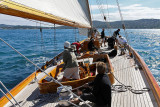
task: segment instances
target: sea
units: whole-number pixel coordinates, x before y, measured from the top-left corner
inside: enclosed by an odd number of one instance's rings
[[[69,41],[71,43],[76,41],[80,41],[88,37],[80,35],[79,36],[78,29],[42,29],[41,33],[39,29],[0,29],[0,38],[4,40],[18,51],[36,64],[41,67],[45,62],[50,60],[59,53],[63,51],[64,48],[63,45],[65,41]],[[120,35],[124,36],[126,35],[129,41],[129,43],[139,54],[144,60],[148,66],[156,80],[159,85],[160,85],[160,29],[127,29],[125,34],[123,30],[120,31]],[[26,60],[16,52],[1,41],[0,42],[0,81],[2,81],[5,86],[10,90],[23,80],[32,73],[36,71],[37,69],[36,67]],[[112,29],[110,30],[106,30],[105,33],[107,36],[111,34],[110,31],[112,32],[116,30],[117,29]],[[4,90],[4,89],[0,84],[0,88]],[[0,97],[2,97],[2,93],[0,91]],[[101,29],[98,29],[99,32],[101,32]]]

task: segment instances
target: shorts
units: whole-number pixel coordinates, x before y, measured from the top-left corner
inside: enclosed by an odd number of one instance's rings
[[[64,75],[63,76],[68,79],[72,78],[73,79],[80,79],[79,72],[79,68],[78,67],[75,67],[71,68],[66,68],[64,71]]]

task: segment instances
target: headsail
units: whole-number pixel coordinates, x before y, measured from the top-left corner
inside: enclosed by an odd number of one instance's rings
[[[0,0],[0,13],[26,18],[31,19],[38,20],[46,22],[54,23],[62,25],[70,26],[75,27],[85,28],[89,28],[91,27],[90,12],[88,6],[88,1],[86,0],[11,0]]]

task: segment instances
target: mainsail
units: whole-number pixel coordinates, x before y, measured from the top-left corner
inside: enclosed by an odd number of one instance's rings
[[[91,22],[90,13],[88,5],[88,0],[11,0],[0,0],[0,13],[6,14],[9,15],[21,17],[31,19],[38,20],[46,22],[69,26],[83,28],[91,28]]]

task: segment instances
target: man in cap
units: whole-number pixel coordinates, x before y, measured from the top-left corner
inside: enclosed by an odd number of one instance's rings
[[[56,71],[55,77],[53,78],[57,79],[57,76],[59,72],[59,69],[62,68],[61,72],[62,71],[64,70],[64,74],[62,80],[63,81],[68,81],[70,78],[75,79],[80,79],[79,75],[79,71],[78,66],[77,59],[75,54],[72,50],[69,42],[67,40],[64,44],[64,45],[63,60],[64,64],[58,65]]]

